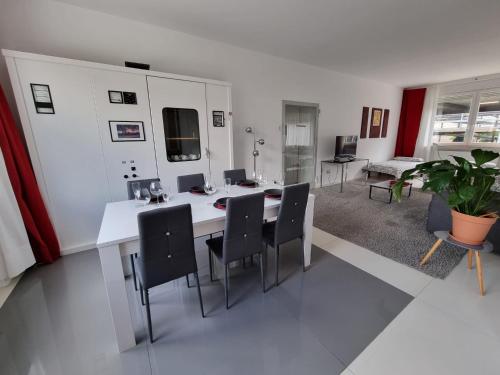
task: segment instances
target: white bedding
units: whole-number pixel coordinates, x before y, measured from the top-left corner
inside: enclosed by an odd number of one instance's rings
[[[371,172],[376,172],[388,174],[396,177],[397,178],[401,177],[403,171],[413,168],[418,164],[422,163],[424,159],[416,158],[411,158],[397,157],[393,159],[383,162],[375,162],[369,163],[365,170]]]

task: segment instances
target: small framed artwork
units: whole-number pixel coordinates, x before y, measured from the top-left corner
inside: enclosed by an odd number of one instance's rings
[[[37,84],[31,83],[30,86],[31,86],[32,94],[35,106],[37,113],[42,114],[55,114],[52,98],[49,85],[45,84]]]
[[[122,104],[123,102],[123,96],[121,91],[116,91],[108,90],[108,94],[110,103],[118,104]]]
[[[212,111],[213,119],[213,126],[216,127],[223,127],[225,126],[224,119],[224,111]]]
[[[372,138],[379,138],[380,134],[382,118],[382,109],[378,108],[372,108],[371,120],[370,127],[369,137]]]
[[[145,141],[144,125],[142,121],[109,121],[110,133],[112,142],[124,142]]]

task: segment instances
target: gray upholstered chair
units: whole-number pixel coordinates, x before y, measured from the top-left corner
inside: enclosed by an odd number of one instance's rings
[[[226,210],[227,214],[223,236],[217,237],[206,241],[209,249],[224,266],[224,284],[226,309],[229,309],[229,299],[228,280],[229,264],[234,261],[256,254],[260,254],[260,264],[262,289],[265,293],[265,264],[266,260],[265,251],[262,240],[262,227],[264,204],[264,193],[257,193],[228,199]],[[210,271],[212,279],[212,256],[210,256]]]
[[[137,183],[141,184],[140,185],[140,189],[146,188],[149,192],[151,182],[158,182],[161,180],[158,178],[154,178],[150,179],[146,179],[136,180],[127,181],[127,192],[128,198],[129,200],[134,199],[136,198],[132,189],[132,184]],[[136,291],[138,290],[136,273],[134,259],[134,255],[130,255],[130,260],[132,271],[133,277],[134,287]],[[135,257],[137,257],[137,254],[135,254]]]
[[[203,173],[197,173],[199,174],[195,174],[179,176],[178,175],[177,180],[178,192],[180,193],[189,191],[192,188],[198,186],[202,188],[205,182]]]
[[[197,286],[200,306],[202,317],[205,317],[197,269],[193,232],[191,208],[189,204],[175,206],[138,213],[138,219],[140,250],[139,256],[136,260],[140,286],[141,300],[146,306],[148,329],[150,339],[153,343],[153,337],[149,299],[149,289],[190,274],[194,274]]]
[[[265,223],[263,227],[263,237],[267,247],[269,245],[275,249],[275,286],[279,285],[279,279],[278,275],[279,269],[279,255],[280,245],[298,238],[303,242],[303,227],[309,192],[309,183],[303,183],[284,187],[282,195],[281,203],[276,221]],[[303,253],[301,248],[303,269],[305,270]]]
[[[224,179],[229,178],[231,179],[231,184],[234,185],[241,181],[247,180],[246,179],[246,173],[245,169],[233,169],[231,170],[224,170],[223,175]]]

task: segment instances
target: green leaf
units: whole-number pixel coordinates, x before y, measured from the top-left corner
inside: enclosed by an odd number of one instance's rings
[[[495,159],[499,157],[500,155],[499,153],[487,150],[479,149],[475,149],[470,152],[473,157],[477,166],[480,166]]]
[[[448,204],[451,208],[455,208],[465,201],[456,193],[450,193],[448,197]]]
[[[460,186],[457,192],[459,197],[463,200],[461,201],[468,201],[472,199],[476,193],[476,189],[477,190],[474,186]]]

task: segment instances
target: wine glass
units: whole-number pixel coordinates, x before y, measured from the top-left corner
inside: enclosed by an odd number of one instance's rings
[[[135,199],[137,202],[140,200],[141,192],[141,187],[139,182],[134,182],[131,184],[131,188],[134,195]]]
[[[231,187],[231,178],[225,178],[224,180],[225,186],[224,184],[225,188],[225,191],[228,195],[230,193]]]
[[[160,182],[158,181],[152,181],[150,185],[150,192],[156,197],[158,207],[160,204],[160,196],[162,195],[163,191],[163,189]]]
[[[208,178],[205,179],[204,190],[207,195],[211,195],[215,193],[216,191],[215,185],[214,185],[209,176],[209,178]]]
[[[140,188],[140,192],[138,200],[139,201],[143,203],[143,205],[147,205],[150,203],[151,199],[151,195],[148,189],[146,188],[142,188],[141,190]]]

